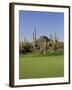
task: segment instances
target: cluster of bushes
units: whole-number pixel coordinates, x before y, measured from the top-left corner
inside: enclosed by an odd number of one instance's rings
[[[20,54],[24,54],[28,53],[32,52],[30,53],[35,52],[34,48],[32,44],[33,43],[25,42],[26,43],[22,42],[19,44],[19,50]],[[59,42],[53,43],[55,42],[50,42],[45,46],[47,47],[47,51],[63,51],[64,49],[64,43],[63,42]],[[43,46],[41,45],[37,45],[37,50],[36,51],[40,52],[41,48],[43,48]],[[44,50],[45,52],[45,47]],[[43,45],[44,45],[44,44],[43,43]]]
[[[20,54],[24,54],[30,52],[34,51],[33,50],[33,47],[31,43],[27,42],[25,43],[20,43],[19,46],[19,50]]]

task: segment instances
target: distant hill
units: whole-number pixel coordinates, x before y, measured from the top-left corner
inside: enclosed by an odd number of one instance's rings
[[[39,45],[44,42],[46,41],[47,42],[51,40],[46,36],[40,36],[40,37],[37,42],[38,42]]]

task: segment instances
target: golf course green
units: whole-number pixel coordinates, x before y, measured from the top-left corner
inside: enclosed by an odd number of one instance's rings
[[[41,78],[56,77],[63,77],[64,75],[64,55],[58,55],[44,56],[30,56],[20,55],[19,64],[19,79],[28,79],[37,78]]]

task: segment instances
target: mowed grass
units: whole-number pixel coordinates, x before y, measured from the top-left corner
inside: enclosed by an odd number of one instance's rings
[[[22,56],[24,55],[20,56],[19,65],[19,78],[22,79],[27,79],[36,78],[40,78],[55,77],[63,77],[64,75],[64,56],[63,55],[49,56],[42,57],[40,56],[41,57],[37,56],[39,57],[35,56]]]

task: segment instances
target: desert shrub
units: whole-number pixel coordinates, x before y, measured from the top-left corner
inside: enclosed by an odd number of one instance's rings
[[[33,51],[33,48],[32,43],[27,42],[25,43],[21,43],[19,49],[20,54],[25,54]]]

